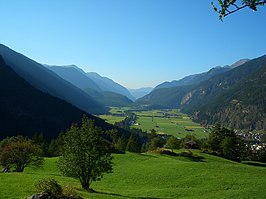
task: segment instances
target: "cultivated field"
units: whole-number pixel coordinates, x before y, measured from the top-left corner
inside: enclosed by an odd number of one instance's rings
[[[136,128],[140,128],[145,131],[150,131],[151,129],[155,129],[157,133],[163,134],[167,134],[172,135],[176,137],[184,138],[188,134],[192,134],[196,136],[194,137],[201,138],[206,138],[208,135],[208,130],[203,127],[199,124],[195,123],[185,114],[180,113],[177,109],[173,110],[163,110],[141,111],[132,110],[137,115],[137,119],[135,123],[132,127]],[[131,109],[129,108],[121,108],[112,107],[111,110],[112,115],[101,115],[100,117],[108,122],[112,124],[119,121],[121,121],[126,117],[118,116],[126,111]]]
[[[201,153],[198,151],[193,151],[195,158],[190,158],[175,156],[160,155],[155,153],[141,154],[128,153],[124,155],[114,155],[114,173],[105,175],[101,181],[92,184],[92,188],[99,193],[88,193],[82,189],[78,181],[74,179],[63,177],[58,170],[56,162],[59,158],[46,158],[46,162],[44,168],[35,170],[31,169],[26,169],[25,173],[8,173],[6,174],[0,173],[0,198],[5,198],[16,199],[25,198],[34,193],[34,183],[38,180],[44,178],[54,178],[62,185],[71,185],[83,198],[196,198],[256,198],[260,199],[265,198],[266,194],[265,183],[266,185],[266,165],[253,166],[237,163],[217,157]]]

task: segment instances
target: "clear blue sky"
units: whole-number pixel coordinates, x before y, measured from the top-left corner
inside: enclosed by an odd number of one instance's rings
[[[21,53],[41,63],[57,65],[75,64],[89,72],[95,72],[108,77],[129,88],[136,88],[156,85],[162,82],[181,78],[187,75],[206,71],[213,66],[231,64],[241,58],[254,58],[266,54],[266,6],[260,7],[258,13],[245,9],[225,18],[224,22],[219,21],[218,16],[212,9],[210,5],[211,0],[76,0],[0,0],[0,42]]]

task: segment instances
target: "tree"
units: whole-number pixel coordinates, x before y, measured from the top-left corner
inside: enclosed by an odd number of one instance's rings
[[[220,4],[220,9],[219,9],[215,6],[213,2],[211,3],[213,7],[214,10],[220,14],[219,18],[220,18],[222,21],[224,17],[235,12],[247,7],[253,10],[253,11],[257,11],[257,7],[260,6],[264,6],[262,5],[266,4],[266,0],[240,0],[242,1],[234,0],[218,0],[219,6]]]
[[[209,138],[209,143],[210,149],[217,152],[222,156],[226,158],[231,160],[240,162],[246,152],[246,147],[242,138],[233,130],[222,127],[220,125],[216,125],[212,132],[210,133]]]
[[[168,148],[172,150],[173,153],[173,149],[177,149],[180,148],[180,142],[176,137],[172,136],[170,136],[167,140],[166,144],[166,148]]]
[[[141,152],[141,145],[139,141],[139,136],[137,134],[131,133],[131,135],[128,141],[126,148],[127,151],[134,152],[138,153]]]
[[[78,178],[83,188],[89,190],[92,182],[98,180],[102,178],[104,173],[108,173],[112,172],[112,157],[110,153],[107,148],[107,144],[103,138],[103,132],[100,128],[94,127],[93,121],[85,117],[82,120],[82,124],[79,128],[76,123],[72,125],[69,131],[66,132],[62,148],[62,155],[59,161],[59,167],[63,174],[70,177]]]
[[[38,145],[34,144],[34,141],[29,139],[22,136],[15,136],[17,137],[12,137],[4,139],[1,143],[0,146],[0,161],[1,165],[7,169],[14,167],[16,172],[23,172],[25,167],[39,167],[43,165],[44,161],[43,157],[39,156],[43,153],[41,149]]]

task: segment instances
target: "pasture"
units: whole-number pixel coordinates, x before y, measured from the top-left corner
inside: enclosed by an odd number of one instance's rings
[[[125,117],[122,116],[125,111],[131,111],[135,113],[137,117],[136,123],[130,127],[132,127],[141,129],[148,132],[153,129],[159,134],[165,134],[172,135],[176,137],[183,138],[188,134],[193,134],[197,138],[201,139],[202,138],[208,138],[208,129],[206,129],[199,124],[192,121],[186,114],[180,113],[177,109],[169,110],[161,110],[141,111],[131,110],[127,107],[121,108],[112,107],[110,111],[113,114],[107,115],[100,115],[101,118],[112,124],[116,122],[122,121]]]
[[[71,185],[83,198],[181,198],[261,198],[265,198],[266,192],[265,186],[266,180],[266,169],[265,165],[257,166],[252,166],[234,162],[206,154],[201,153],[197,150],[193,150],[194,158],[188,157],[161,155],[156,153],[138,154],[130,153],[114,155],[114,169],[113,173],[105,175],[102,180],[92,184],[92,188],[98,193],[89,193],[82,189],[77,179],[64,177],[60,174],[56,163],[59,158],[47,158],[44,167],[36,170],[27,168],[24,173],[0,173],[0,198],[10,198],[15,199],[26,198],[34,193],[34,183],[38,180],[44,178],[54,178],[62,185]]]

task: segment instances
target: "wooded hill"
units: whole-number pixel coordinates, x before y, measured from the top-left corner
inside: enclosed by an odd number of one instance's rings
[[[265,119],[266,109],[266,72],[266,55],[247,62],[226,72],[214,76],[202,82],[186,86],[181,86],[168,88],[156,89],[148,95],[142,98],[137,101],[138,104],[154,106],[158,106],[166,108],[180,108],[183,112],[191,114],[195,120],[204,124],[211,124],[220,123],[229,127],[251,129],[266,129],[266,123]]]
[[[31,84],[31,85],[39,90],[66,101],[80,109],[88,113],[98,114],[101,113],[105,113],[109,110],[83,91],[77,87],[65,80],[60,77],[53,72],[49,70],[41,64],[38,63],[21,54],[16,52],[9,48],[1,44],[0,45],[0,54],[3,58],[6,64],[10,67],[21,77]]]
[[[104,122],[103,120],[93,116],[58,98],[54,97],[35,88],[25,80],[14,72],[14,70],[5,63],[0,54],[0,93],[1,91],[0,100],[0,138],[21,134],[25,136],[31,136],[36,133],[43,133],[48,139],[57,137],[60,132],[68,129],[73,122],[80,123],[83,116],[84,115],[95,121],[95,125],[107,130],[114,128],[113,126]]]
[[[84,91],[95,100],[106,106],[115,106],[119,107],[124,106],[130,106],[135,99],[129,92],[126,88],[120,85],[107,77],[103,77],[96,73],[86,73],[81,69],[74,65],[66,66],[46,66],[47,68],[55,73],[65,80]]]

